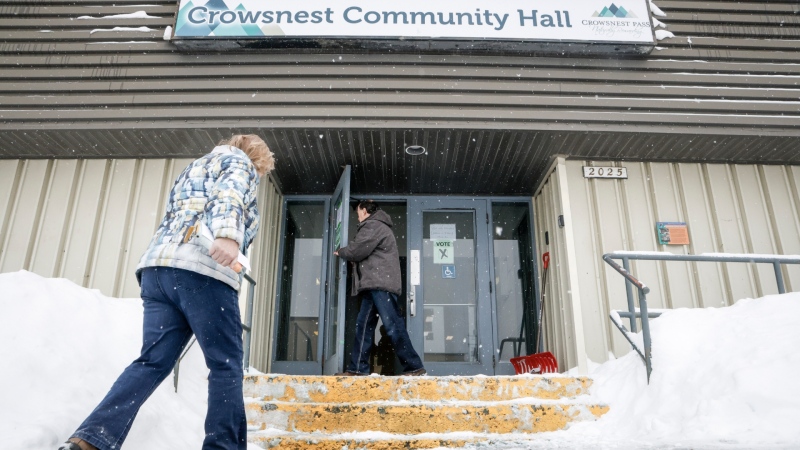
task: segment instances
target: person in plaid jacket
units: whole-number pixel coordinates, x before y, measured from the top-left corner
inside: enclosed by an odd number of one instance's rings
[[[245,253],[257,232],[259,221],[256,199],[259,179],[274,168],[273,156],[265,142],[256,135],[235,135],[187,166],[178,177],[170,193],[164,217],[136,269],[144,307],[143,343],[140,356],[123,371],[106,396],[59,450],[108,450],[120,448],[141,406],[170,372],[193,333],[202,350],[209,370],[208,408],[203,449],[246,449],[246,421],[242,393],[243,373],[242,326],[238,302],[239,276],[233,268],[240,252]],[[212,232],[213,240],[207,248],[200,240],[186,239],[190,228],[200,221]]]

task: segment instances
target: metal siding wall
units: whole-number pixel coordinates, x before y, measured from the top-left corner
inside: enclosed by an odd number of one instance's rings
[[[111,163],[107,160],[83,160],[78,162],[76,175],[78,182],[71,193],[73,208],[73,214],[66,221],[67,232],[66,239],[63,244],[63,264],[59,272],[53,275],[40,274],[44,276],[55,276],[69,279],[78,284],[86,287],[90,286],[89,281],[91,271],[93,250],[96,240],[95,232],[98,213],[101,209],[102,192],[105,188],[107,167]],[[103,293],[110,296],[110,291]]]
[[[31,271],[38,273],[55,273],[61,257],[60,249],[64,236],[66,218],[70,215],[70,196],[76,173],[77,160],[57,160],[52,162],[52,170],[48,185],[44,187],[46,194],[41,208],[42,212],[38,228],[33,239],[32,256],[30,263]]]
[[[790,167],[780,166],[762,166],[758,168],[764,181],[765,193],[767,197],[766,205],[769,211],[767,216],[774,218],[771,224],[773,228],[772,233],[775,238],[776,252],[782,254],[797,252],[800,247],[800,215],[798,209],[798,202],[800,198],[796,190],[797,178],[791,178],[793,174]],[[787,291],[794,291],[800,289],[800,267],[794,265],[785,267],[784,274]]]
[[[131,201],[136,198],[136,187],[133,180],[138,176],[139,160],[112,160],[110,169],[107,174],[102,208],[98,213],[99,222],[97,230],[96,245],[93,254],[88,286],[98,289],[106,295],[117,296],[122,277],[131,275],[119,273],[125,251],[124,245],[125,237],[129,229],[129,223],[132,217],[131,210]]]
[[[278,254],[281,239],[280,232],[282,220],[282,213],[283,197],[274,184],[270,181],[262,183],[259,194],[259,209],[261,213],[262,220],[253,255],[254,272],[257,277],[256,301],[254,302],[253,325],[253,335],[251,341],[251,366],[262,372],[270,372],[271,354],[276,293],[276,284],[277,276],[280,272]]]
[[[534,198],[536,237],[536,247],[540,253],[550,252],[551,259],[549,268],[542,322],[543,350],[552,352],[558,359],[559,367],[563,368],[575,366],[576,360],[575,349],[571,327],[572,321],[567,292],[570,292],[570,278],[565,256],[564,230],[558,226],[558,216],[561,210],[561,193],[559,187],[557,173],[553,172],[538,194]],[[545,231],[549,236],[550,245],[545,245]],[[541,272],[537,274],[541,278]]]
[[[792,166],[719,165],[715,164],[613,163],[570,160],[566,162],[569,197],[573,217],[574,235],[570,237],[552,231],[558,228],[555,219],[559,213],[558,193],[553,188],[557,175],[553,173],[534,199],[537,221],[537,246],[544,249],[544,231],[549,230],[551,238],[551,259],[556,269],[549,289],[551,305],[557,305],[554,309],[566,311],[569,285],[561,240],[571,238],[575,242],[587,356],[594,361],[605,362],[609,351],[621,356],[629,351],[629,346],[610,323],[607,312],[612,309],[627,309],[624,280],[601,260],[601,255],[616,250],[645,251],[666,251],[674,253],[761,253],[800,254],[800,193],[798,187],[800,168]],[[765,265],[755,268],[749,264],[689,263],[632,261],[632,272],[653,290],[648,297],[650,308],[719,307],[733,304],[737,299],[777,293],[772,266]],[[569,317],[554,317],[552,312],[545,317],[546,349],[558,351],[559,363],[568,368],[575,365],[570,344],[569,328],[553,322],[568,323]],[[685,221],[689,227],[691,245],[687,246],[663,246],[656,243],[655,223],[659,221]],[[628,168],[628,180],[586,179],[581,175],[583,165],[623,165]],[[787,290],[800,288],[800,268],[784,268]]]
[[[704,166],[710,201],[716,220],[715,233],[717,237],[716,246],[720,251],[730,253],[744,253],[748,252],[745,242],[746,233],[743,227],[742,217],[734,183],[733,167],[728,165],[709,165]],[[734,292],[744,297],[757,297],[753,276],[752,267],[742,264],[721,265],[727,281],[725,300],[728,305],[736,300]]]
[[[44,191],[43,187],[48,181],[52,161],[41,160],[35,161],[28,160],[21,162],[21,171],[11,192],[7,194],[11,199],[7,214],[2,255],[0,259],[0,272],[6,272],[29,266],[32,249],[30,243],[35,237],[34,233],[38,226],[40,216],[39,212]]]
[[[342,157],[335,130],[359,130],[355,140],[405,142],[407,132],[435,127],[459,140],[459,134],[493,132],[507,141],[475,147],[482,157],[505,154],[504,170],[514,173],[515,163],[510,152],[498,152],[494,147],[512,148],[515,139],[531,139],[536,161],[543,163],[556,152],[597,159],[677,160],[684,158],[702,161],[796,162],[800,48],[800,7],[795,0],[744,2],[731,1],[654,0],[666,16],[656,16],[676,36],[658,41],[658,48],[646,56],[618,58],[605,55],[457,54],[307,51],[268,48],[244,54],[237,52],[181,53],[172,42],[162,40],[166,26],[173,25],[177,1],[157,0],[145,5],[107,0],[52,0],[44,4],[13,0],[0,7],[0,29],[5,40],[0,49],[0,98],[5,108],[0,125],[0,158],[190,156],[198,141],[213,140],[235,129],[291,131],[278,142],[293,143],[295,155],[284,149],[287,161],[313,147],[319,157],[305,155],[315,167],[334,172]],[[449,148],[445,137],[431,137],[424,146]],[[119,16],[139,11],[147,12],[147,17]],[[441,171],[438,181],[459,177]],[[420,192],[428,192],[424,186],[438,177],[425,177]],[[402,185],[402,173],[396,172],[393,182]],[[562,146],[566,135],[575,141]],[[289,135],[297,129],[300,141]],[[381,159],[377,153],[364,160]]]
[[[0,160],[0,260],[0,272],[28,270],[45,277],[63,277],[82,286],[100,290],[104,295],[118,297],[139,297],[139,289],[133,272],[163,214],[164,205],[175,178],[192,159],[168,160],[161,159],[141,160],[74,160]],[[281,198],[271,181],[265,180],[260,187],[262,217],[261,233],[254,244],[263,243],[269,249],[266,257],[259,257],[254,267],[259,273],[259,293],[266,299],[273,298],[275,251],[280,208],[275,206]],[[259,255],[257,247],[254,254]]]

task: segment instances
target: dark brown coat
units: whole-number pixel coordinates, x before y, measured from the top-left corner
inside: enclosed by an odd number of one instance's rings
[[[390,217],[382,210],[378,210],[358,225],[356,235],[349,245],[338,250],[338,255],[345,260],[355,262],[354,279],[355,292],[360,292],[368,290],[381,290],[400,295],[402,287],[399,257],[396,241],[392,229],[393,224]]]

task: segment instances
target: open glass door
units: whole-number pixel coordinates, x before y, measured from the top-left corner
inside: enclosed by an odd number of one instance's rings
[[[347,265],[346,261],[334,255],[334,251],[347,243],[348,236],[350,189],[351,166],[346,166],[332,197],[329,220],[329,233],[327,253],[329,259],[325,311],[324,329],[323,374],[330,375],[343,370],[344,331],[346,295]]]
[[[410,201],[408,214],[410,259],[409,294],[410,335],[415,348],[420,355],[429,374],[434,375],[494,375],[492,311],[490,292],[491,282],[489,267],[487,200],[419,198]]]

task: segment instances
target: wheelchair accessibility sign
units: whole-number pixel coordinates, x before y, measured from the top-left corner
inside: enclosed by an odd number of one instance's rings
[[[453,265],[443,265],[442,268],[442,278],[445,279],[455,279],[456,277],[455,266]]]

